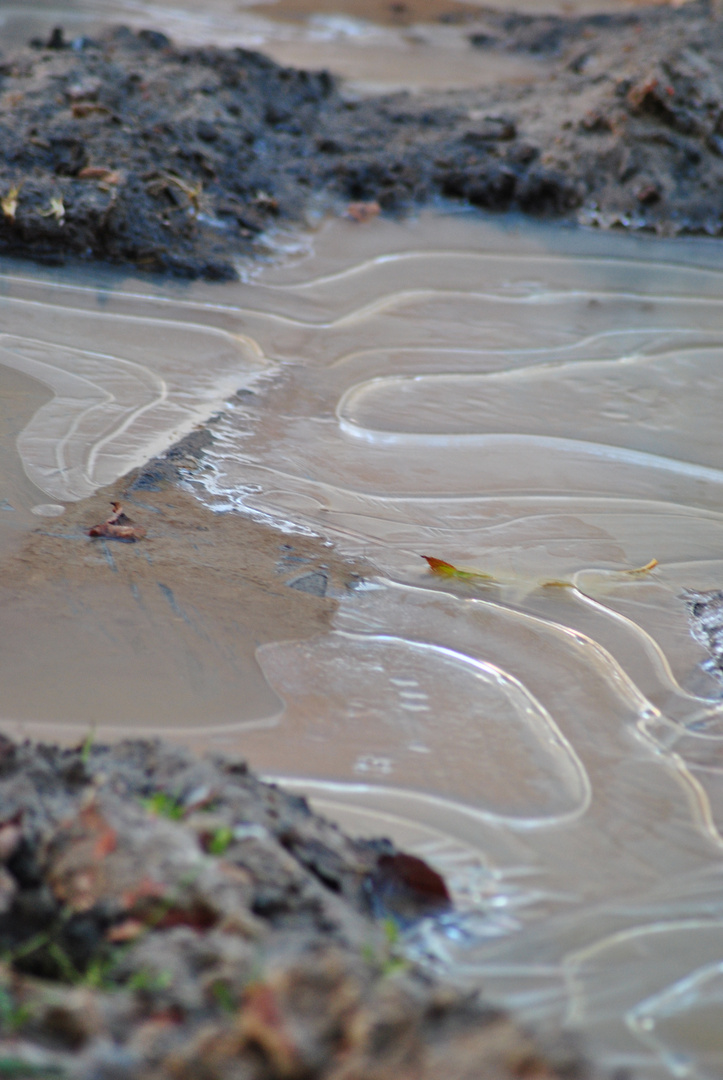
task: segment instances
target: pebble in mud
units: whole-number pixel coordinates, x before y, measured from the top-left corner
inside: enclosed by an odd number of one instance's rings
[[[326,574],[320,571],[312,571],[296,577],[286,583],[291,588],[317,596],[322,597],[326,595],[328,583],[328,578]]]

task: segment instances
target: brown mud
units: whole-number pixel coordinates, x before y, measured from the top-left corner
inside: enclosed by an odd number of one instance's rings
[[[178,485],[180,465],[188,474],[202,465],[202,446],[210,437],[203,430],[189,436],[162,458],[87,499],[67,506],[63,517],[44,520],[2,559],[0,595],[0,678],[4,687],[4,729],[24,733],[59,735],[58,725],[67,725],[69,738],[79,738],[92,727],[171,734],[210,746],[214,730],[279,713],[281,703],[265,682],[254,656],[264,642],[302,639],[327,630],[339,596],[372,569],[340,558],[320,537],[284,533],[259,520],[237,513],[214,513]],[[90,530],[106,521],[116,500],[144,536],[135,543],[89,536]],[[143,697],[131,690],[137,684],[144,687]]]
[[[280,220],[300,222],[311,209],[354,201],[377,201],[385,212],[403,212],[441,194],[492,210],[520,209],[529,213],[673,234],[687,231],[718,235],[723,229],[719,192],[723,174],[723,24],[709,4],[697,3],[678,8],[657,7],[564,18],[481,11],[469,28],[469,48],[478,52],[481,72],[492,57],[511,53],[546,62],[543,76],[466,91],[349,99],[333,76],[290,69],[243,49],[175,48],[162,32],[116,29],[93,39],[65,40],[61,32],[3,59],[0,69],[0,251],[57,263],[69,255],[212,279],[234,276],[234,255],[253,248],[254,237]]]

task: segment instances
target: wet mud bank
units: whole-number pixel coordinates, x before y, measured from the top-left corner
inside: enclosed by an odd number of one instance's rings
[[[7,689],[4,705],[5,731],[79,739],[93,726],[101,725],[120,737],[131,729],[223,747],[225,727],[278,714],[282,704],[264,680],[254,655],[263,642],[305,638],[328,630],[339,598],[372,571],[360,561],[339,557],[329,543],[310,533],[287,534],[254,516],[212,512],[179,484],[203,463],[203,448],[212,439],[207,430],[198,430],[144,467],[83,501],[67,505],[62,517],[45,519],[2,559],[3,586],[0,590],[0,623],[6,647],[0,660],[0,672]],[[118,501],[131,525],[129,536],[104,527]],[[34,675],[39,663],[44,674],[40,680]],[[84,671],[79,688],[79,661]]]
[[[544,1048],[501,1013],[408,963],[397,941],[398,928],[443,911],[449,902],[443,881],[420,860],[399,852],[387,841],[353,841],[311,811],[304,800],[257,781],[241,760],[197,757],[159,742],[124,742],[111,748],[87,742],[73,751],[0,739],[0,1068],[2,1075],[82,1078],[224,1080],[390,1080],[405,1076],[435,1080],[442,1074],[455,1080],[582,1077],[587,1074],[575,1052],[560,1039]]]
[[[496,211],[518,207],[529,213],[671,233],[686,231],[719,234],[723,221],[717,194],[723,174],[723,28],[713,7],[693,3],[683,8],[644,8],[619,14],[567,18],[483,12],[469,30],[469,48],[479,54],[480,71],[496,55],[513,53],[545,61],[544,75],[469,91],[349,99],[332,75],[281,67],[261,55],[240,49],[176,48],[162,32],[120,29],[68,42],[59,32],[1,60],[0,252],[54,262],[72,256],[214,279],[234,277],[234,255],[253,248],[255,237],[279,220],[300,222],[313,206],[376,201],[385,212],[400,212],[441,194]]]

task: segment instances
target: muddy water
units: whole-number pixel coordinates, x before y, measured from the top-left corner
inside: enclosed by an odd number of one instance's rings
[[[278,707],[254,715],[240,700],[236,730],[227,712],[175,733],[195,745],[240,750],[259,769],[310,795],[354,831],[390,832],[437,862],[451,878],[464,914],[420,938],[417,944],[531,1017],[579,1026],[605,1066],[635,1066],[640,1076],[719,1076],[723,1050],[716,1024],[723,956],[721,894],[721,683],[703,664],[709,654],[691,633],[682,591],[720,589],[723,485],[719,423],[723,258],[712,242],[656,243],[455,216],[424,215],[418,222],[326,223],[309,243],[243,285],[165,287],[100,275],[94,284],[5,266],[4,367],[27,395],[43,381],[49,390],[16,439],[28,475],[60,506],[114,476],[223,397],[224,385],[244,391],[226,402],[206,472],[191,485],[209,506],[250,511],[333,539],[341,553],[364,556],[376,570],[354,590],[341,591],[333,631],[308,640],[264,644],[256,656]],[[420,555],[432,555],[487,576],[458,580],[431,576]],[[110,733],[131,730],[134,721],[111,703],[105,710]]]
[[[346,79],[348,95],[417,88],[450,89],[493,84],[502,80],[525,83],[545,72],[545,59],[516,55],[484,56],[470,46],[469,33],[484,29],[479,3],[453,0],[418,0],[400,7],[384,0],[320,4],[314,1],[262,3],[217,0],[201,5],[169,0],[112,0],[99,5],[98,0],[70,0],[66,3],[0,4],[0,38],[4,44],[22,45],[33,36],[46,37],[53,26],[63,26],[68,40],[80,34],[92,34],[104,25],[120,23],[140,27],[161,27],[179,43],[236,46],[261,50],[279,63],[316,69],[327,68]],[[610,9],[620,8],[620,0],[609,0]],[[553,0],[545,10],[559,10]],[[537,0],[531,2],[540,11]]]
[[[246,397],[226,414],[205,488],[212,502],[292,517],[335,538],[341,549],[368,557],[380,575],[341,604],[334,633],[311,641],[263,646],[258,655],[267,680],[287,705],[277,730],[248,733],[242,745],[258,767],[293,781],[357,824],[413,822],[430,830],[420,847],[454,870],[473,901],[469,922],[426,942],[490,989],[531,1013],[581,1024],[607,1065],[637,1066],[643,1075],[720,1075],[723,1045],[709,1018],[719,1005],[721,948],[721,683],[701,666],[708,653],[691,634],[682,592],[721,587],[720,357],[721,275],[718,251],[707,244],[660,246],[534,230],[508,231],[461,218],[406,226],[374,225],[362,234],[341,222],[326,227],[306,261],[265,275],[245,293],[244,327],[280,368],[257,397]],[[419,555],[433,555],[490,577],[463,581],[432,578]]]
[[[419,935],[415,944],[534,1020],[576,1026],[605,1068],[633,1067],[636,1076],[715,1078],[723,1071],[720,1007],[723,993],[722,688],[703,643],[692,635],[682,591],[723,589],[723,479],[719,409],[723,339],[723,253],[709,242],[658,243],[458,217],[427,216],[406,224],[333,222],[243,286],[165,286],[106,273],[57,275],[6,262],[2,268],[0,541],[15,548],[32,525],[115,478],[224,405],[207,471],[191,487],[210,506],[266,516],[300,532],[317,532],[376,568],[355,590],[341,590],[333,630],[308,640],[268,641],[257,652],[266,692],[194,695],[182,686],[163,727],[191,744],[237,750],[265,772],[306,793],[353,831],[388,832],[441,865],[456,891],[462,914]],[[95,654],[64,653],[63,712],[53,716],[53,677],[45,674],[43,729],[76,739],[88,726],[69,724],[72,708],[109,677],[107,668],[88,672]],[[127,699],[103,702],[108,734],[148,729],[146,714],[127,709]],[[435,556],[487,576],[442,579],[430,575],[421,555]],[[137,701],[148,693],[154,674],[140,665],[126,691]],[[62,9],[82,29],[94,9]],[[159,613],[152,633],[170,635]],[[175,6],[175,33],[185,14]]]

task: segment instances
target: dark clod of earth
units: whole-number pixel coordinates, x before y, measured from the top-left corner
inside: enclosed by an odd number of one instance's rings
[[[576,1052],[559,1037],[544,1048],[502,1012],[407,960],[399,936],[406,927],[449,911],[450,901],[443,878],[418,858],[400,852],[387,840],[354,840],[311,811],[305,800],[256,779],[241,760],[217,758],[199,759],[166,743],[142,741],[66,749],[0,739],[0,1076],[70,1077],[74,1080],[413,1080],[551,1080],[587,1076]]]
[[[694,3],[681,7],[644,8],[619,14],[568,18],[484,12],[484,30],[469,34],[482,68],[491,53],[522,53],[545,61],[543,76],[526,85],[503,84],[472,91],[404,94],[351,101],[332,75],[281,67],[261,55],[240,49],[176,48],[162,33],[118,28],[97,39],[65,40],[61,30],[0,62],[0,252],[57,263],[70,256],[212,279],[234,277],[234,256],[252,250],[257,236],[277,221],[302,222],[311,207],[341,205],[343,200],[377,202],[384,212],[403,212],[441,194],[492,210],[519,209],[534,214],[670,234],[687,231],[719,235],[723,229],[723,25],[713,5]]]

